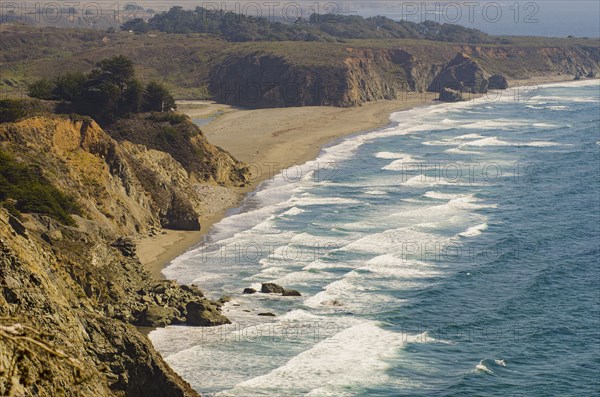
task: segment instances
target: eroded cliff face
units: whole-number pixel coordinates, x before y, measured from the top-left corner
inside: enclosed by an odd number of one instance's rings
[[[224,62],[214,68],[210,73],[209,88],[219,102],[251,108],[335,105],[337,99],[347,91],[344,68],[330,68],[318,65],[307,67],[299,67],[289,62],[285,58],[260,51],[256,51],[248,54],[231,55]]]
[[[74,197],[81,208],[81,216],[73,216],[76,225],[68,226],[42,214],[21,214],[21,219],[0,207],[0,395],[71,396],[192,397],[198,394],[169,368],[147,339],[132,325],[159,326],[182,323],[207,326],[230,322],[220,312],[221,303],[207,300],[197,286],[181,286],[174,282],[153,280],[137,258],[135,246],[129,238],[147,234],[160,227],[197,229],[203,203],[201,192],[213,185],[219,188],[245,183],[245,167],[226,153],[208,143],[199,132],[192,136],[195,157],[201,164],[183,165],[175,159],[177,144],[169,145],[174,154],[125,140],[115,140],[91,119],[44,114],[12,123],[0,123],[0,148],[19,162],[35,168],[59,190]]]
[[[466,87],[475,92],[486,92],[485,80],[491,75],[500,74],[512,79],[523,79],[548,75],[564,75],[568,79],[577,74],[587,75],[590,71],[599,72],[600,48],[579,46],[565,47],[473,46],[451,45],[437,46],[415,45],[398,48],[347,48],[343,57],[333,55],[326,66],[290,61],[284,56],[262,51],[228,57],[212,71],[209,79],[211,91],[219,102],[251,108],[330,105],[346,107],[383,99],[400,99],[408,92],[439,91],[442,81],[446,82],[457,76],[474,81],[454,85]]]
[[[0,208],[0,365],[0,395],[23,396],[151,396],[197,396],[190,386],[171,370],[153,348],[150,341],[121,317],[132,313],[131,301],[139,287],[150,283],[149,277],[134,258],[128,258],[101,240],[92,242],[89,235],[56,226],[52,227],[52,243],[42,239],[33,224],[53,221],[28,217],[23,223]]]
[[[220,183],[229,186],[245,183],[247,170],[243,165],[221,150],[209,144],[199,131],[186,141],[172,143],[163,151],[155,149],[143,142],[133,143],[127,140],[116,141],[92,120],[72,120],[65,116],[41,116],[0,125],[0,142],[4,149],[43,167],[47,178],[62,190],[73,195],[84,210],[86,217],[79,220],[83,229],[100,229],[100,233],[113,237],[117,235],[145,234],[160,227],[184,230],[199,230],[198,218],[203,212],[202,200],[194,184]],[[155,130],[161,131],[161,125],[143,121],[135,125],[137,135],[151,134]],[[173,129],[167,132],[179,137],[180,131]],[[180,152],[185,154],[178,162],[175,158]],[[185,122],[183,128],[197,128],[192,126]]]
[[[425,81],[429,78],[422,63],[409,53],[401,49],[361,49],[347,48],[350,56],[344,60],[346,83],[347,89],[341,101],[342,106],[355,106],[366,102],[384,99],[398,99],[403,93],[421,90]]]

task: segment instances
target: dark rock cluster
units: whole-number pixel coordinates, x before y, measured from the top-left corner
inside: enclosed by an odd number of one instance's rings
[[[116,241],[112,243],[112,246],[118,249],[124,256],[129,257],[134,257],[137,252],[137,247],[135,243],[130,238],[124,237],[119,237]]]
[[[433,80],[429,86],[427,91],[434,92],[441,92],[445,88],[449,88],[453,90],[457,90],[462,92],[481,93],[486,93],[488,88],[488,81],[485,77],[485,72],[481,66],[467,55],[463,53],[458,53],[453,60],[451,60]]]
[[[193,326],[213,326],[231,323],[221,312],[221,308],[226,299],[216,302],[206,299],[201,291],[195,286],[179,285],[172,281],[157,281],[145,288],[138,290],[138,298],[131,313],[131,323],[140,326],[159,327],[176,324],[185,324]]]
[[[463,53],[458,53],[449,63],[445,65],[433,80],[429,86],[427,91],[434,92],[439,92],[439,101],[452,102],[464,101],[464,93],[474,94],[485,93],[490,89],[504,90],[509,88],[508,81],[506,77],[500,74],[495,74],[486,79],[487,73],[477,62],[467,55]]]
[[[507,80],[505,76],[497,74],[490,76],[488,80],[488,88],[491,89],[504,90],[509,88],[509,85]]]
[[[300,292],[296,290],[286,289],[279,285],[274,283],[262,283],[260,292],[270,294],[279,294],[283,296],[301,296]],[[246,288],[243,290],[243,294],[253,294],[259,292],[253,288]]]
[[[443,88],[441,92],[440,93],[440,100],[446,102],[455,102],[464,101],[464,99],[461,91],[448,88]]]

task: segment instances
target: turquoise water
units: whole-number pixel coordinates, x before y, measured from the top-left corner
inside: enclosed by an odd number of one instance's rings
[[[151,339],[175,370],[203,395],[246,396],[592,396],[600,391],[600,287],[599,283],[600,231],[600,85],[590,81],[544,86],[532,97],[514,92],[461,104],[441,104],[394,114],[388,128],[344,139],[325,149],[317,160],[287,171],[261,186],[240,208],[215,226],[204,244],[177,259],[165,271],[166,276],[187,283],[195,282],[215,297],[231,295],[234,300],[223,309],[235,324],[215,328],[169,327],[151,332]],[[241,295],[242,289],[270,281],[301,291],[303,297],[283,297],[263,294]],[[277,317],[257,316],[262,312],[273,312]]]

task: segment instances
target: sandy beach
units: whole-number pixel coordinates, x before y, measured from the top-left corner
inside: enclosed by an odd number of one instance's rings
[[[305,107],[247,110],[207,101],[178,101],[178,110],[186,114],[193,120],[212,118],[211,122],[200,127],[210,142],[230,152],[234,157],[251,165],[251,182],[246,187],[232,189],[231,193],[237,196],[236,204],[242,200],[245,194],[254,190],[262,182],[277,174],[283,169],[312,160],[317,156],[323,146],[341,137],[386,126],[390,122],[389,118],[391,113],[433,103],[437,95],[430,93],[425,94],[409,93],[406,98],[399,100],[371,102],[355,108],[317,107]],[[220,208],[213,208],[200,218],[201,230],[196,232],[164,230],[159,234],[138,240],[138,255],[140,260],[155,278],[163,278],[162,269],[171,261],[201,241],[203,236],[210,231],[210,227],[225,216],[231,205]]]
[[[402,99],[371,102],[355,108],[319,107],[303,107],[247,110],[207,101],[178,101],[178,110],[186,114],[193,120],[205,120],[210,122],[200,127],[210,142],[228,151],[236,158],[249,164],[252,172],[250,184],[246,187],[233,189],[229,192],[234,198],[229,197],[224,206],[212,208],[200,219],[201,231],[196,232],[164,230],[161,234],[141,239],[138,243],[138,257],[155,278],[164,278],[161,272],[165,265],[195,245],[199,244],[212,225],[224,217],[229,209],[238,204],[248,192],[253,191],[259,184],[285,169],[297,164],[302,164],[315,158],[323,146],[341,137],[388,126],[391,113],[434,103],[437,93],[409,93]],[[511,86],[532,87],[553,82],[572,81],[565,76],[550,76],[510,82]]]

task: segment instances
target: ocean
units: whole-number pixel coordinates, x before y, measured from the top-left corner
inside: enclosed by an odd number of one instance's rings
[[[168,278],[198,285],[214,299],[227,294],[234,299],[222,309],[234,324],[210,328],[171,326],[151,332],[150,338],[169,364],[202,395],[237,396],[591,396],[600,393],[600,156],[600,86],[597,80],[546,85],[533,92],[511,90],[463,103],[430,105],[391,115],[391,124],[386,128],[345,138],[323,149],[318,158],[299,167],[292,167],[265,183],[211,230],[204,243],[172,262],[164,272]],[[273,282],[301,292],[301,298],[261,294],[242,295],[244,287],[260,288],[262,282]]]

